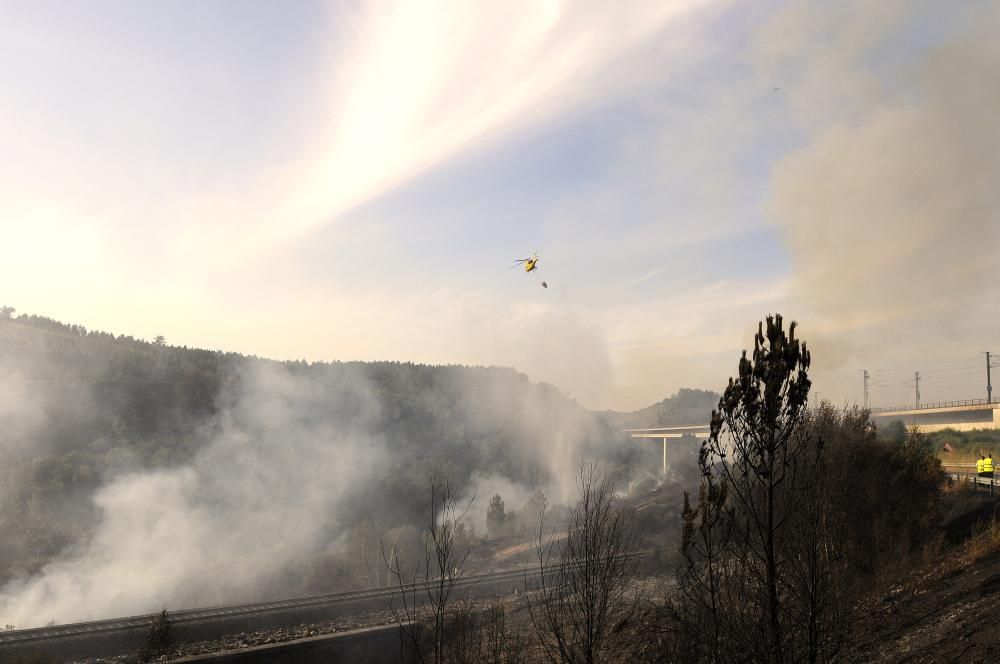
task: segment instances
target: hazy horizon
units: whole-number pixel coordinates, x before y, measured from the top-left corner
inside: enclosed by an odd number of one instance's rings
[[[1000,177],[1000,94],[993,83],[1000,72],[1000,11],[991,3],[770,1],[472,3],[338,2],[188,4],[109,0],[69,6],[58,2],[0,3],[0,148],[0,238],[10,250],[0,265],[0,305],[92,328],[180,345],[308,361],[395,360],[424,363],[509,366],[562,389],[591,409],[636,410],[686,387],[720,390],[751,340],[757,321],[774,311],[796,320],[814,353],[815,391],[835,403],[861,401],[861,369],[871,371],[873,405],[910,403],[917,370],[924,402],[986,396],[983,350],[1000,352],[1000,306],[991,285],[999,271],[996,180]],[[542,259],[536,277],[508,267],[536,250]]]

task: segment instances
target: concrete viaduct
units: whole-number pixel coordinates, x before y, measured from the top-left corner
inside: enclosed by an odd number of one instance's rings
[[[872,419],[879,427],[898,420],[908,427],[915,425],[925,432],[932,432],[950,428],[959,431],[970,431],[976,429],[1000,429],[1000,403],[988,401],[984,399],[973,399],[961,401],[932,403],[913,407],[872,408],[871,414]],[[667,472],[668,441],[687,435],[697,438],[707,438],[709,434],[708,423],[700,425],[689,425],[625,430],[626,434],[637,439],[652,439],[662,441],[663,451],[662,472]]]
[[[907,426],[917,425],[923,432],[933,432],[949,428],[960,431],[970,431],[976,429],[1000,429],[1000,403],[990,402],[984,399],[971,399],[962,401],[933,403],[912,407],[873,408],[871,416],[876,425],[884,425],[897,420],[901,421]]]
[[[633,429],[624,431],[633,438],[662,440],[663,450],[662,472],[666,475],[668,454],[667,450],[668,440],[674,438],[680,438],[687,435],[697,438],[707,438],[709,434],[709,424],[693,425],[662,427],[645,429]]]

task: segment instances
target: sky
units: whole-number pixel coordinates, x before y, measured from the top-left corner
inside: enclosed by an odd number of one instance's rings
[[[813,354],[814,391],[838,404],[861,401],[863,369],[871,373],[871,402],[877,406],[910,403],[917,370],[923,402],[985,397],[985,351],[1000,353],[1000,187],[999,10],[990,2],[804,0],[799,2],[706,0],[353,2],[0,1],[0,305],[98,329],[181,345],[308,361],[397,359],[428,363],[513,366],[536,380],[552,382],[590,408],[639,409],[685,386],[721,390],[762,317],[777,311],[796,321]],[[541,261],[534,275],[508,267],[537,250]]]

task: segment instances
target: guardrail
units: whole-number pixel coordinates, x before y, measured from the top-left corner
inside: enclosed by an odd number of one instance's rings
[[[969,406],[976,405],[996,405],[1000,408],[1000,402],[995,400],[980,399],[969,399],[954,401],[927,403],[918,405],[909,405],[885,407],[874,407],[870,408],[871,414],[900,411],[910,411],[939,408]]]
[[[992,497],[995,491],[1000,492],[1000,478],[989,478],[981,477],[974,473],[948,473],[947,475],[950,481],[962,484],[971,484],[974,491],[978,491],[981,485]]]

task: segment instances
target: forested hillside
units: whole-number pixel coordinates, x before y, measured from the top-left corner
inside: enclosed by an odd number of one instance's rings
[[[376,524],[384,530],[412,527],[424,520],[428,479],[437,472],[467,493],[489,491],[499,482],[517,495],[507,495],[512,512],[533,490],[542,489],[556,502],[572,491],[572,477],[582,458],[601,459],[622,483],[656,466],[656,451],[633,442],[620,432],[625,427],[682,423],[706,419],[715,395],[689,390],[635,414],[591,413],[550,385],[537,384],[512,369],[391,363],[329,363],[278,362],[235,354],[183,348],[94,331],[36,316],[0,317],[0,473],[0,583],[41,573],[44,566],[110,537],[108,524],[127,508],[130,528],[139,532],[164,518],[131,498],[115,504],[116,492],[194,473],[173,490],[182,497],[180,524],[208,511],[213,529],[239,530],[248,513],[271,515],[282,528],[289,514],[308,523],[286,537],[302,550],[282,561],[302,570],[301,560],[326,552],[360,524]]]
[[[674,425],[707,424],[712,410],[717,406],[719,394],[711,391],[685,388],[681,388],[676,394],[637,411],[627,412],[604,411],[602,414],[608,423],[617,428],[650,428]]]

